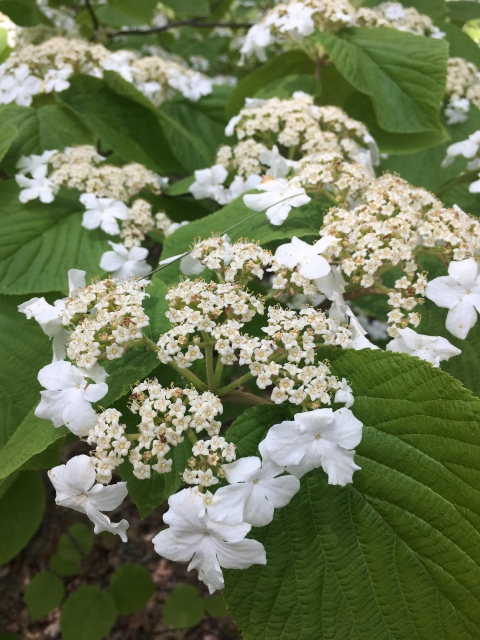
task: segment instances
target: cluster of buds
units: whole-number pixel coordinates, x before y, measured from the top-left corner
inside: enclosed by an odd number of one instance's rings
[[[100,414],[94,427],[90,430],[86,439],[90,445],[94,445],[95,449],[92,452],[92,457],[96,472],[96,477],[97,481],[103,484],[108,484],[112,478],[112,471],[123,462],[129,451],[131,443],[124,435],[126,427],[119,422],[122,415],[117,409],[109,408]]]
[[[207,440],[198,440],[194,445],[192,449],[192,456],[188,462],[189,468],[185,470],[182,477],[186,483],[205,487],[218,484],[219,480],[225,477],[225,472],[221,466],[226,462],[233,462],[236,458],[236,450],[235,445],[226,441],[224,437],[220,436],[215,436]]]

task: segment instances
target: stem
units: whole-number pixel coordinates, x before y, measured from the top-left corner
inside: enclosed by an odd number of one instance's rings
[[[193,445],[195,445],[196,444],[198,440],[194,432],[191,428],[188,428],[186,432],[187,436],[192,444]]]
[[[221,27],[235,29],[250,29],[253,25],[249,23],[223,22],[203,22],[201,17],[173,22],[159,27],[155,27],[147,29],[130,29],[120,30],[109,34],[110,39],[121,35],[146,35],[164,32],[174,28],[185,26],[191,26],[197,28],[209,28]]]
[[[436,195],[440,195],[458,185],[463,184],[470,183],[478,179],[479,173],[477,169],[473,171],[467,171],[449,180],[440,186],[437,190]]]
[[[129,441],[134,441],[138,439],[139,438],[139,434],[123,434],[125,438]]]
[[[250,372],[235,380],[231,383],[221,388],[216,390],[216,395],[220,397],[228,394],[244,384],[253,378],[252,372]]]
[[[241,402],[252,406],[264,404],[268,404],[270,405],[274,404],[271,400],[246,392],[236,390],[230,392],[221,399],[224,401]]]
[[[203,392],[209,390],[209,387],[199,378],[188,369],[184,368],[184,369],[180,368],[176,363],[172,361],[167,364],[172,368],[178,373],[186,380],[192,384],[199,390]]]
[[[222,374],[223,373],[224,365],[221,360],[219,356],[218,358],[215,370],[214,379],[215,388],[217,388],[220,386]]]
[[[372,287],[371,290],[360,288],[353,291],[344,295],[344,300],[353,300],[364,296],[371,295],[381,295],[388,294],[391,290],[383,285],[377,284],[376,287]]]
[[[143,339],[143,343],[147,349],[148,349],[156,353],[158,352],[158,345],[149,338],[142,331]]]
[[[213,344],[209,343],[205,346],[206,369],[207,377],[207,382],[209,387],[211,391],[215,392],[215,381],[213,361]]]
[[[94,32],[95,32],[99,29],[100,24],[91,4],[90,0],[85,0],[87,12],[88,12],[92,20]],[[94,37],[92,38],[95,38],[95,33],[94,33]]]

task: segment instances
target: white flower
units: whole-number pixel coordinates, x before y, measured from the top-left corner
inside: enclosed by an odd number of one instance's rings
[[[242,115],[238,114],[238,115],[232,117],[229,121],[225,129],[225,135],[229,137],[234,135],[235,131],[235,127],[242,118]]]
[[[323,277],[315,279],[315,283],[320,292],[324,294],[330,301],[344,304],[343,295],[347,284],[342,275],[341,268],[338,266],[333,266],[329,272]]]
[[[334,398],[334,402],[339,403],[345,403],[345,408],[349,409],[354,403],[354,397],[352,392],[352,388],[348,384],[345,378],[342,378],[341,382],[339,383],[339,387],[336,393]]]
[[[86,455],[80,455],[70,459],[66,464],[55,467],[48,472],[49,477],[56,490],[56,503],[86,514],[95,525],[94,531],[98,534],[104,530],[120,536],[123,541],[127,542],[126,530],[130,526],[125,518],[118,523],[112,523],[108,517],[100,511],[111,511],[119,506],[127,495],[126,483],[122,482],[109,486],[104,486],[100,484],[95,484],[96,474],[92,459]]]
[[[206,267],[201,261],[194,257],[190,254],[185,255],[187,256],[183,256],[180,262],[180,271],[185,275],[191,276],[192,275],[198,275],[204,271]],[[170,260],[169,258],[165,260]]]
[[[442,337],[419,334],[409,328],[398,329],[399,336],[386,345],[386,350],[398,353],[406,353],[417,357],[430,363],[435,367],[439,367],[441,361],[447,360],[451,357],[459,355],[461,350],[453,346],[449,341]]]
[[[390,21],[401,20],[405,17],[405,11],[402,5],[398,3],[393,2],[388,4],[385,8],[384,13],[386,19]]]
[[[82,221],[82,226],[88,229],[94,229],[99,227],[109,235],[114,235],[119,234],[120,230],[116,219],[124,220],[128,219],[129,213],[127,206],[122,202],[109,198],[100,198],[92,194],[86,193],[81,195],[80,201],[86,208]]]
[[[349,409],[345,408],[336,411],[327,408],[294,415],[294,421],[286,421],[274,426],[269,430],[265,440],[267,452],[277,464],[286,466],[286,470],[299,478],[311,470],[321,466],[328,475],[328,484],[338,484],[344,486],[352,481],[354,471],[360,469],[354,462],[354,447],[358,445],[362,437],[362,424]]]
[[[147,275],[152,270],[146,261],[148,254],[148,249],[141,247],[133,247],[129,249],[122,244],[109,241],[110,245],[114,251],[108,251],[103,254],[100,263],[100,268],[110,273],[120,279],[127,279],[130,277],[142,277]]]
[[[189,192],[197,199],[211,198],[222,204],[225,197],[224,193],[226,188],[222,186],[229,174],[223,165],[217,164],[210,168],[194,171],[195,181],[189,188]]]
[[[44,82],[45,80],[45,92],[49,93],[53,91],[60,92],[70,87],[70,84],[67,79],[73,74],[73,67],[68,64],[60,69],[49,69],[45,75]]]
[[[34,76],[30,75],[30,68],[25,64],[23,64],[13,70],[10,74],[3,76],[0,81],[0,103],[9,103],[14,101],[21,106],[30,106],[32,102],[32,97],[42,91],[42,83],[40,79]]]
[[[156,535],[152,540],[156,552],[168,559],[176,561],[191,561],[187,570],[196,568],[199,573],[199,578],[208,586],[210,593],[225,586],[221,567],[243,569],[247,568],[253,564],[266,564],[266,555],[262,543],[244,538],[251,528],[246,522],[233,525],[216,522],[210,517],[205,502],[214,502],[215,497],[203,496],[194,488],[183,490],[169,498],[169,510],[164,516],[164,521],[171,527]]]
[[[475,324],[477,320],[477,311],[480,311],[480,277],[478,273],[478,263],[472,258],[461,261],[451,261],[448,270],[449,276],[438,277],[428,283],[426,289],[426,297],[433,301],[437,306],[449,309],[446,320],[446,327],[449,332],[461,339],[465,339],[469,331]]]
[[[244,193],[253,189],[257,188],[261,181],[261,177],[255,174],[251,174],[246,180],[243,177],[236,175],[229,188],[229,200],[233,200],[235,199]]]
[[[18,310],[26,315],[27,319],[35,318],[44,332],[49,338],[53,338],[53,361],[66,359],[65,345],[67,340],[68,332],[62,324],[61,318],[65,305],[66,298],[56,300],[52,306],[43,297],[39,298],[35,297],[19,305]],[[77,290],[85,288],[85,271],[74,269],[68,270],[69,288],[69,295],[72,296]]]
[[[279,28],[280,32],[285,33],[291,33],[296,38],[300,39],[313,33],[315,26],[311,17],[315,10],[314,8],[306,7],[302,2],[294,2],[287,6],[287,10],[283,15],[274,17],[273,24]]]
[[[455,100],[448,104],[445,110],[445,114],[447,117],[447,125],[453,125],[458,124],[466,122],[468,118],[468,114],[470,107],[470,100],[467,98],[460,98],[462,99]]]
[[[25,203],[31,200],[39,198],[42,203],[52,203],[58,188],[52,181],[47,178],[48,164],[42,164],[34,170],[31,179],[22,174],[17,174],[15,177],[18,186],[22,188],[19,195],[20,202]]]
[[[40,155],[33,154],[28,156],[21,156],[17,164],[17,168],[19,169],[20,173],[25,174],[30,173],[32,176],[36,170],[42,165],[46,165],[52,156],[59,152],[56,150],[49,150],[45,151]]]
[[[255,211],[261,211],[266,210],[267,217],[273,225],[281,225],[287,218],[292,207],[298,207],[307,203],[311,200],[303,188],[289,187],[287,181],[281,179],[277,180],[272,179],[270,180],[264,180],[257,188],[265,192],[262,194],[248,194],[243,197],[243,201],[246,206]]]
[[[213,503],[209,510],[210,517],[219,522],[239,523],[244,521],[254,526],[265,526],[273,519],[274,508],[280,508],[287,505],[300,488],[299,480],[292,475],[280,476],[284,471],[284,467],[276,464],[269,458],[266,450],[265,441],[259,444],[259,450],[263,460],[254,456],[241,458],[231,463],[222,466],[230,485],[217,490]]]
[[[346,314],[349,318],[349,327],[352,333],[352,348],[355,350],[370,349],[378,351],[379,347],[370,342],[366,336],[367,332],[356,317],[349,307],[346,307]]]
[[[275,144],[271,151],[267,149],[261,152],[259,156],[260,162],[270,167],[266,174],[276,178],[285,178],[291,169],[297,166],[297,162],[284,158],[280,153],[277,146]]]
[[[84,372],[66,361],[56,361],[40,369],[38,379],[40,383],[47,391],[41,391],[41,401],[35,411],[36,417],[52,420],[54,427],[65,426],[76,435],[83,436],[96,424],[97,415],[90,403],[98,401],[105,396],[108,391],[108,386],[104,381],[97,384],[88,384],[86,378],[91,376],[92,372]]]
[[[480,146],[480,131],[476,131],[465,140],[450,145],[447,149],[447,154],[442,163],[442,167],[446,167],[453,163],[454,159],[458,156],[462,156],[467,159],[473,158],[477,153]]]
[[[299,274],[308,279],[312,279],[321,278],[327,275],[331,269],[330,264],[320,254],[326,251],[332,244],[336,244],[337,240],[334,236],[326,236],[317,241],[313,246],[293,236],[291,243],[284,244],[277,248],[275,255],[280,265],[292,270],[297,266]]]
[[[129,83],[133,83],[132,68],[130,64],[132,60],[132,52],[126,50],[122,50],[110,54],[108,58],[103,63],[103,68],[106,70],[111,70],[116,72]]]
[[[171,87],[176,89],[181,92],[184,97],[192,101],[198,101],[202,96],[209,95],[212,91],[212,87],[213,83],[211,79],[197,72],[191,75],[180,74],[176,71],[172,70],[168,83]]]
[[[240,51],[242,58],[247,55],[255,54],[260,61],[264,62],[266,59],[266,55],[264,49],[273,42],[273,39],[269,27],[262,24],[257,24],[252,27],[248,31]]]

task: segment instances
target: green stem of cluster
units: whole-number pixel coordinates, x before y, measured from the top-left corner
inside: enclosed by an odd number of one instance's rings
[[[220,397],[224,396],[237,389],[244,384],[253,378],[253,376],[251,372],[246,373],[246,374],[235,380],[231,383],[221,388],[216,390],[216,395]]]
[[[210,387],[206,384],[199,378],[188,369],[186,368],[181,368],[176,364],[172,361],[167,364],[186,380],[192,384],[193,384],[196,389],[202,392],[208,391]]]
[[[139,434],[124,434],[124,437],[129,441],[133,441],[138,440],[139,436]]]
[[[215,370],[214,379],[215,388],[218,388],[220,385],[224,367],[224,365],[221,360],[220,356],[219,355],[217,362]]]
[[[188,428],[186,431],[187,436],[192,444],[193,445],[195,445],[196,444],[198,440],[195,433],[194,432],[191,428]]]
[[[213,359],[213,342],[210,341],[209,336],[206,332],[202,332],[204,338],[205,344],[205,357],[207,378],[207,382],[209,387],[211,391],[215,391],[215,381]]]
[[[235,390],[228,393],[228,394],[222,397],[223,401],[241,402],[248,405],[252,406],[264,404],[274,404],[272,401],[254,394],[242,391]]]
[[[147,349],[148,349],[156,353],[158,352],[158,345],[152,340],[142,332],[143,338],[143,343]]]

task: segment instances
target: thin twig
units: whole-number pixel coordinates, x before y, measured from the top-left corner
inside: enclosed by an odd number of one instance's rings
[[[183,20],[166,24],[162,26],[149,28],[150,29],[128,29],[116,31],[109,34],[110,39],[111,38],[123,35],[147,35],[157,33],[165,32],[172,29],[183,26],[191,26],[197,28],[211,28],[220,27],[235,29],[250,29],[253,25],[249,23],[223,22],[203,22],[201,18],[194,18],[189,20]]]
[[[100,24],[93,8],[91,4],[90,0],[85,0],[86,6],[86,8],[92,20],[93,24],[94,32],[96,32],[99,28]]]

